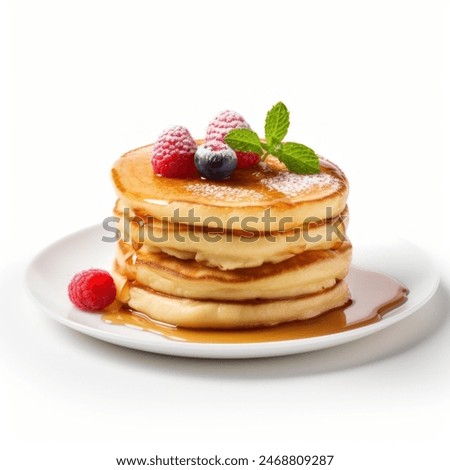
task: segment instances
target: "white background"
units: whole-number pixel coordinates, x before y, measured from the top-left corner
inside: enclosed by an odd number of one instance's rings
[[[1,468],[58,468],[115,469],[115,457],[128,456],[215,454],[252,457],[264,453],[335,453],[334,469],[381,468],[445,468],[449,461],[450,417],[450,327],[447,317],[448,259],[449,146],[450,20],[448,2],[432,1],[196,1],[15,1],[1,5],[1,101],[2,301],[0,331],[1,415]],[[291,110],[290,138],[305,143],[344,168],[351,183],[351,237],[402,236],[422,247],[440,264],[444,281],[436,297],[412,319],[367,339],[332,350],[279,359],[250,361],[217,361],[178,359],[136,352],[105,344],[57,325],[33,307],[23,291],[23,272],[32,256],[55,239],[108,217],[115,198],[109,179],[109,167],[124,151],[153,141],[164,127],[183,124],[200,138],[210,117],[225,108],[239,110],[259,133],[268,107],[282,99]]]

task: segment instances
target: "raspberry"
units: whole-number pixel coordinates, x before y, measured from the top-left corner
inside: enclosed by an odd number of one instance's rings
[[[101,310],[108,306],[115,300],[116,292],[116,287],[110,274],[106,271],[99,269],[89,269],[76,274],[72,279],[68,287],[68,294],[71,301],[77,308],[88,311],[96,311]]]
[[[194,157],[197,147],[196,143],[187,129],[182,126],[175,126],[164,131],[157,139],[153,147],[152,164],[154,172],[162,176],[169,178],[190,178],[198,176],[194,161]]]
[[[215,140],[224,141],[225,136],[227,135],[230,130],[235,129],[245,128],[250,129],[250,126],[241,115],[233,111],[229,110],[225,110],[218,114],[209,124],[206,132],[206,136],[205,140],[210,141]]]
[[[203,147],[213,152],[219,152],[223,151],[230,150],[230,148],[224,141],[218,140],[208,140],[203,146]]]
[[[234,111],[227,110],[218,114],[209,124],[206,133],[206,137],[205,141],[208,142],[217,140],[223,142],[228,132],[234,129],[246,128],[250,130],[250,126],[242,116]],[[237,167],[240,168],[246,168],[260,162],[260,157],[256,153],[246,152],[235,152],[238,160]]]
[[[258,154],[250,152],[241,152],[237,151],[236,154],[238,162],[237,167],[240,168],[246,168],[252,166],[256,164],[260,161],[260,157]]]

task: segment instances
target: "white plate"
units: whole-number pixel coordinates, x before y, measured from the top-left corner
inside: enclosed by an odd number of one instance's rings
[[[313,351],[343,344],[375,333],[407,317],[427,302],[437,289],[439,278],[436,270],[426,254],[406,241],[389,241],[363,247],[356,245],[354,249],[354,264],[364,268],[385,273],[405,284],[410,290],[408,302],[386,315],[379,322],[340,333],[312,338],[274,342],[226,344],[178,342],[152,333],[125,326],[111,325],[104,322],[98,314],[90,314],[77,310],[70,302],[67,296],[67,286],[75,272],[93,267],[108,269],[111,265],[114,255],[115,244],[100,241],[104,234],[101,226],[93,226],[77,232],[54,243],[37,255],[28,268],[26,279],[27,286],[32,298],[38,306],[56,320],[80,332],[114,344],[150,352],[178,356],[206,358],[248,358],[280,356]]]

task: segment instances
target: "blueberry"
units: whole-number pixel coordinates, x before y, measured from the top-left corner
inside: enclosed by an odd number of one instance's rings
[[[216,141],[212,141],[198,147],[194,159],[195,165],[202,177],[212,180],[223,180],[231,176],[237,165],[237,157],[234,151],[224,143]]]

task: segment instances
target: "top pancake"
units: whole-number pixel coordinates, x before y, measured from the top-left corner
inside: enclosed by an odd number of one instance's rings
[[[289,172],[278,159],[271,157],[255,166],[245,169],[237,169],[230,178],[224,181],[211,181],[199,178],[187,179],[171,179],[159,176],[154,173],[151,164],[152,144],[128,152],[116,161],[112,169],[112,176],[115,189],[122,201],[139,215],[148,215],[174,223],[185,223],[189,225],[217,225],[218,218],[226,229],[237,230],[242,229],[260,231],[282,231],[308,223],[338,216],[345,207],[348,193],[348,183],[344,174],[337,166],[325,159],[320,159],[320,173],[312,175],[301,175]],[[245,217],[252,217],[251,222],[247,219],[245,228],[242,224]],[[281,227],[280,224],[283,217],[285,218]]]

